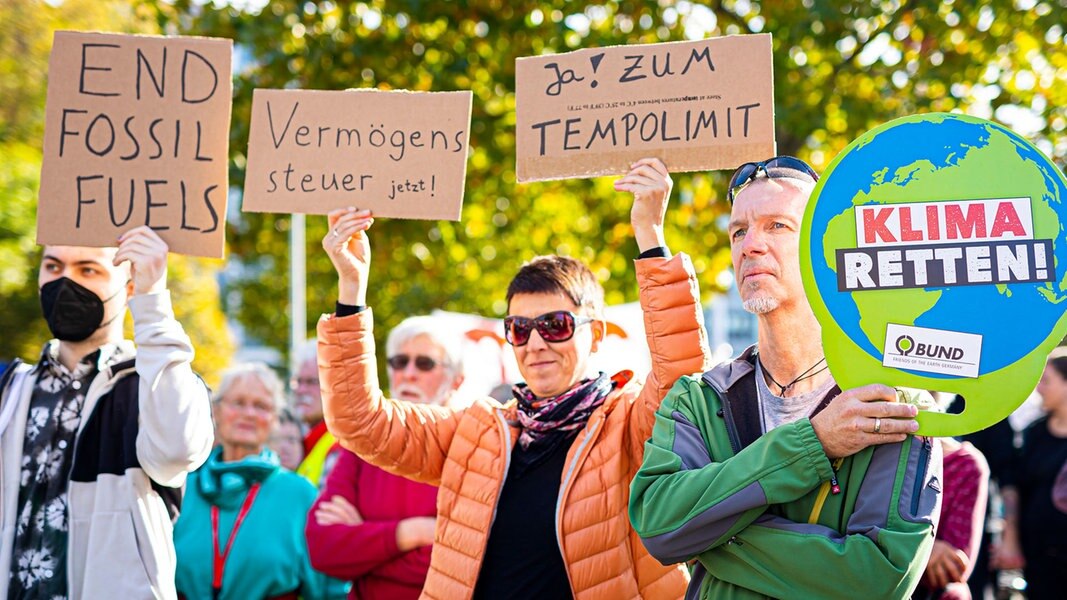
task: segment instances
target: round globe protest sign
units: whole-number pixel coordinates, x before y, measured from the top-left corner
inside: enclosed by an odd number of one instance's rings
[[[958,435],[980,430],[1008,416],[1033,390],[1049,353],[1065,335],[1067,302],[1067,178],[1046,156],[1014,132],[992,122],[954,114],[927,114],[898,119],[862,135],[839,155],[822,176],[807,208],[801,234],[801,262],[805,289],[820,325],[828,364],[842,390],[872,383],[958,393],[965,397],[965,411],[958,415],[923,412],[919,414],[920,433],[936,436]]]

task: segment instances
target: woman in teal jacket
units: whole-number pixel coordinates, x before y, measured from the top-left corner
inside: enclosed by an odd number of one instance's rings
[[[306,516],[316,497],[316,489],[305,479],[280,467],[277,455],[266,447],[282,395],[282,382],[263,364],[246,364],[229,369],[212,401],[219,445],[212,453],[205,465],[190,477],[181,512],[174,531],[177,560],[176,586],[180,597],[190,600],[251,600],[301,597],[306,600],[333,597],[328,588],[343,597],[343,589],[328,585],[327,577],[311,569],[304,534]]]

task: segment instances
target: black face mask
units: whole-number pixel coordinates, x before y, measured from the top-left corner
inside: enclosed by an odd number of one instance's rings
[[[95,293],[69,278],[63,277],[45,284],[40,290],[40,297],[44,317],[53,336],[59,340],[77,342],[87,339],[97,330],[113,322],[121,312],[104,323],[105,303],[118,296],[118,291],[106,300],[101,300]]]

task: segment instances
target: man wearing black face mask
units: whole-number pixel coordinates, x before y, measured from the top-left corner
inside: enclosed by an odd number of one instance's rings
[[[151,228],[139,227],[120,236],[118,249],[48,246],[44,250],[38,279],[43,315],[55,339],[46,343],[37,366],[13,365],[0,381],[0,598],[174,598],[174,552],[171,532],[186,474],[206,460],[213,438],[208,389],[189,367],[194,351],[180,324],[174,318],[166,283],[167,246]],[[134,316],[134,344],[123,339],[123,320],[128,306]]]

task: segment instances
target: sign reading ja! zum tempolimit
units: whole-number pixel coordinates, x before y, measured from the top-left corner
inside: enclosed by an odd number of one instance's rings
[[[966,399],[966,410],[960,415],[920,413],[920,433],[937,436],[959,435],[982,429],[1006,417],[1028,396],[1041,373],[1047,353],[1063,338],[1067,324],[1063,265],[1067,265],[1067,241],[1062,225],[1067,219],[1067,179],[1046,156],[1012,131],[994,123],[960,115],[932,114],[902,118],[864,134],[835,159],[815,189],[802,226],[801,253],[805,288],[822,329],[825,353],[832,373],[843,389],[874,383],[958,393]]]
[[[771,37],[767,33],[682,42],[587,49],[559,55],[519,58],[516,64],[516,116],[517,176],[520,182],[626,173],[634,161],[647,157],[660,157],[671,172],[732,168],[744,162],[766,159],[775,153]]]
[[[221,258],[223,254],[228,185],[228,145],[231,99],[231,40],[203,38],[142,36],[56,31],[49,66],[43,163],[39,193],[37,243],[112,247],[121,233],[143,224],[158,232],[174,253]]]

